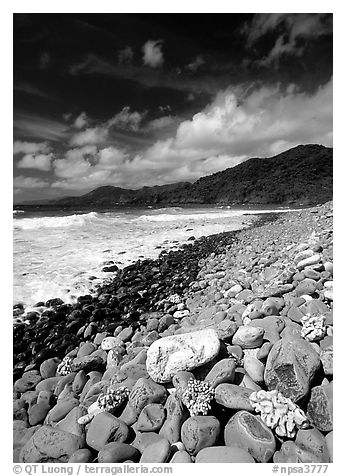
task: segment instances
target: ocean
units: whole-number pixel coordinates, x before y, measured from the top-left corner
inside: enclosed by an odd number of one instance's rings
[[[111,279],[112,273],[102,271],[103,267],[115,264],[121,268],[143,258],[157,258],[162,250],[174,250],[189,239],[242,228],[251,224],[256,214],[272,211],[286,211],[281,209],[215,207],[183,207],[98,210],[45,210],[34,208],[14,211],[13,228],[14,239],[13,276],[13,304],[22,303],[29,309],[38,302],[58,297],[67,302],[74,302],[78,296],[92,292],[98,284]]]

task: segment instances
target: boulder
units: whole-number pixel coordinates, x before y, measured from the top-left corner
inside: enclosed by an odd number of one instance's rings
[[[139,462],[142,463],[163,463],[167,462],[170,456],[171,450],[171,446],[167,439],[162,438],[162,439],[146,447],[143,452]]]
[[[210,386],[214,388],[222,383],[232,383],[234,379],[236,365],[234,359],[222,359],[215,364],[209,372],[205,378],[205,381],[209,382]]]
[[[303,339],[297,337],[292,339],[287,338],[281,339],[273,345],[267,359],[264,376],[264,380],[269,390],[277,389],[286,397],[290,398],[294,402],[298,401],[307,395],[310,389],[310,384],[316,373],[320,367],[320,358],[310,343]]]
[[[310,399],[307,406],[307,415],[310,420],[319,430],[327,432],[331,431],[333,428],[333,382],[329,383],[331,384],[317,386],[312,388],[311,393]]]
[[[187,452],[183,450],[180,450],[175,453],[170,461],[170,463],[192,463],[191,457],[190,456]]]
[[[108,412],[100,412],[92,420],[88,428],[86,439],[87,445],[98,451],[105,447],[110,441],[120,442],[124,442],[127,440],[129,433],[129,429],[125,423]]]
[[[234,384],[222,383],[215,388],[215,401],[219,404],[227,408],[234,410],[242,410],[253,411],[253,408],[250,402],[249,398],[252,392],[253,394],[253,389],[243,387]]]
[[[145,406],[142,410],[139,416],[137,423],[137,429],[140,431],[156,431],[161,428],[166,417],[166,413],[164,408],[162,404],[153,403]]]
[[[213,447],[208,447],[203,449],[197,454],[195,462],[198,463],[213,463],[211,464],[220,463],[255,463],[255,461],[251,455],[245,450],[241,448],[233,446],[215,446]]]
[[[134,462],[137,462],[140,456],[139,452],[134,446],[127,444],[119,442],[111,442],[106,445],[103,449],[99,451],[98,456],[98,463],[121,463],[130,460]]]
[[[164,437],[171,443],[175,443],[180,440],[181,430],[182,425],[189,415],[187,410],[182,403],[180,396],[177,391],[169,395],[165,404],[164,409],[166,414],[166,418],[159,432],[160,436]]]
[[[194,416],[187,419],[183,424],[181,430],[181,439],[188,453],[195,456],[201,449],[208,447],[213,446],[216,442],[220,433],[220,423],[216,417],[212,416]]]
[[[263,343],[264,329],[259,327],[249,326],[240,326],[234,335],[232,339],[232,345],[239,345],[243,349],[247,349],[261,347],[262,343]]]
[[[253,415],[246,411],[240,411],[231,417],[226,426],[224,432],[224,439],[226,446],[235,446],[247,451],[257,461],[263,463],[267,463],[272,457],[275,451],[276,445],[275,437],[272,432],[261,419],[259,416]]]
[[[67,462],[72,454],[77,450],[83,447],[84,442],[83,438],[49,426],[41,426],[26,443],[21,450],[19,457],[19,461],[22,463],[33,463],[56,462]]]
[[[55,357],[45,360],[40,366],[40,373],[42,377],[42,379],[46,379],[55,376],[57,368],[61,360]]]
[[[145,406],[151,403],[162,403],[166,401],[167,396],[167,392],[165,387],[157,383],[150,379],[140,378],[136,383],[132,389],[129,396],[128,403],[130,407],[132,407],[135,413],[138,417],[141,412]]]
[[[153,343],[148,350],[146,364],[148,373],[154,381],[162,383],[171,381],[173,376],[179,371],[184,370],[192,370],[212,360],[218,354],[220,347],[220,342],[215,330],[210,329],[200,331],[161,338]]]
[[[40,374],[37,370],[30,370],[32,371],[25,372],[20,379],[17,380],[14,384],[14,391],[17,392],[23,393],[30,390],[33,390],[36,386],[42,379],[41,375]]]

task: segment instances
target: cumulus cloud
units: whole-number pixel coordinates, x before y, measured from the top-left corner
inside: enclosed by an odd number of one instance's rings
[[[52,152],[48,154],[28,154],[24,155],[22,159],[16,164],[18,168],[27,168],[36,169],[44,171],[49,171],[51,168],[51,164],[54,157]]]
[[[129,45],[118,51],[118,60],[119,64],[128,64],[132,62],[134,55],[133,50]]]
[[[83,131],[77,133],[72,136],[69,143],[73,146],[81,146],[93,144],[97,144],[104,143],[106,140],[108,135],[108,131],[107,127],[101,126],[98,127],[88,128]]]
[[[294,55],[298,56],[302,55],[307,40],[315,39],[332,32],[332,18],[330,14],[313,13],[315,14],[297,13],[290,14],[284,13],[276,13],[274,14],[256,14],[251,22],[247,23],[242,31],[247,37],[247,46],[251,47],[264,36],[275,31],[279,33],[277,40],[267,56],[257,63],[268,66],[273,63],[276,65],[282,55]],[[305,40],[304,44],[298,44],[300,40]]]
[[[149,130],[157,130],[165,128],[174,125],[176,122],[176,118],[170,115],[166,116],[163,116],[159,118],[154,119],[148,122],[147,126],[146,124],[146,129]]]
[[[143,63],[153,68],[159,67],[163,64],[164,60],[162,50],[161,51],[162,45],[162,41],[160,40],[155,41],[149,40],[143,45],[142,51],[143,49]]]
[[[293,83],[285,88],[278,85],[268,87],[230,88],[219,93],[209,105],[190,119],[181,122],[176,126],[175,133],[166,139],[157,140],[151,146],[136,153],[111,145],[106,146],[102,144],[86,145],[69,150],[63,158],[54,162],[55,175],[57,179],[52,186],[56,189],[73,190],[84,192],[101,185],[109,184],[127,188],[139,188],[145,185],[161,184],[187,180],[193,181],[202,176],[234,166],[251,157],[269,157],[300,144],[319,143],[328,146],[332,146],[332,80],[311,94],[301,92]],[[148,123],[145,127],[163,127],[171,121],[170,116],[165,116]]]
[[[91,160],[97,152],[97,149],[95,145],[85,145],[84,147],[76,148],[68,150],[65,155],[63,159],[56,160],[54,163],[55,175],[62,178],[81,177],[87,174],[91,166]]]
[[[75,119],[74,123],[74,127],[78,128],[76,129],[81,129],[84,127],[88,124],[88,120],[87,116],[85,112],[83,112]]]
[[[138,131],[140,124],[145,116],[147,112],[140,113],[136,111],[132,112],[130,111],[130,107],[126,106],[118,113],[110,119],[107,123],[107,128],[113,127],[113,126],[120,129],[134,131]]]
[[[41,152],[41,153],[45,153],[49,152],[50,148],[49,144],[46,142],[39,142],[41,143],[34,142],[20,141],[18,140],[14,142],[13,147],[13,154],[15,155],[20,153],[29,154],[33,154]]]

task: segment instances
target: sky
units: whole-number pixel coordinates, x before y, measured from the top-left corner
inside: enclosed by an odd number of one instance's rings
[[[146,186],[196,180],[200,177],[234,166],[252,157],[270,157],[299,144],[316,143],[332,147],[332,15],[322,13],[230,14],[95,14],[18,14],[13,15],[13,72],[14,104],[13,115],[14,201],[49,199],[82,194],[105,184],[134,189]]]

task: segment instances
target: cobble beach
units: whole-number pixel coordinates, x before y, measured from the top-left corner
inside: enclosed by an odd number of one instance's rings
[[[333,409],[333,214],[332,202],[315,207],[281,214],[273,213],[259,216],[249,228],[193,239],[174,251],[164,250],[157,259],[143,259],[117,271],[92,295],[78,296],[76,303],[65,303],[59,298],[43,302],[28,313],[18,304],[14,309],[14,461],[28,463],[46,462],[155,463],[268,463],[327,463],[332,461]]]

